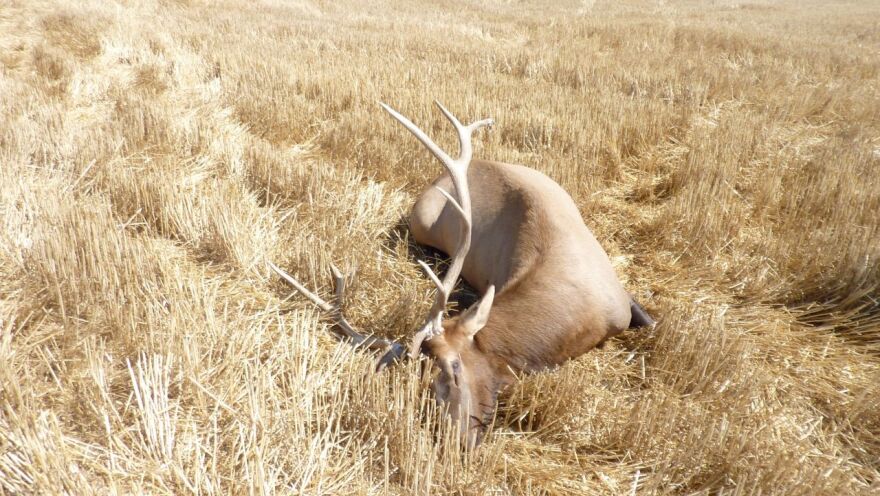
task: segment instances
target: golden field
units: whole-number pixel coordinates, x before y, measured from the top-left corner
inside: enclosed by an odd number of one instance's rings
[[[11,494],[879,494],[880,479],[880,4],[864,1],[649,2],[285,1],[10,0],[0,3],[0,491]],[[503,393],[494,426],[479,451],[462,453],[433,407],[427,376],[415,362],[373,375],[374,355],[333,340],[323,315],[269,273],[269,259],[329,297],[331,261],[351,273],[347,315],[361,330],[405,341],[430,306],[433,287],[415,263],[424,253],[409,240],[404,219],[419,190],[442,169],[415,139],[378,107],[381,100],[396,108],[454,153],[455,134],[431,103],[436,98],[466,122],[492,116],[498,127],[475,136],[476,156],[529,165],[565,186],[612,259],[624,284],[660,322],[655,329],[631,332],[554,371],[526,377]]]

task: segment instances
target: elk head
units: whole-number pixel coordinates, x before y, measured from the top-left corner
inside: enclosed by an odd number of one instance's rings
[[[457,316],[445,320],[442,324],[442,332],[430,338],[425,338],[419,345],[421,352],[433,359],[435,374],[431,387],[439,404],[457,425],[464,446],[470,450],[479,444],[494,412],[497,392],[513,378],[505,362],[481,349],[475,336],[487,323],[494,296],[494,286],[490,286],[482,299]]]
[[[377,363],[377,372],[400,358],[416,358],[423,353],[432,358],[437,372],[432,384],[437,400],[458,425],[465,446],[470,449],[478,445],[495,404],[495,393],[510,374],[505,365],[480,349],[474,337],[487,323],[495,292],[494,286],[490,286],[479,302],[457,316],[443,321],[449,298],[458,280],[471,244],[472,230],[471,200],[467,180],[467,174],[472,156],[471,135],[482,126],[493,126],[493,119],[484,119],[465,126],[441,104],[435,102],[457,131],[460,147],[460,156],[454,160],[409,120],[383,103],[383,108],[409,130],[446,168],[451,178],[455,191],[451,193],[437,187],[461,218],[459,242],[443,281],[422,261],[418,262],[436,286],[437,292],[431,309],[423,326],[414,335],[408,350],[399,344],[359,333],[343,318],[341,310],[343,276],[333,267],[337,285],[337,298],[334,305],[329,304],[304,288],[299,282],[271,263],[270,267],[296,289],[308,297],[318,306],[334,316],[343,337],[357,344],[388,350]]]

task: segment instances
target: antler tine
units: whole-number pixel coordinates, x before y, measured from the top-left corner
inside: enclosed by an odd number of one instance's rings
[[[334,307],[306,288],[297,280],[271,262],[272,261],[267,261],[267,265],[291,286],[306,297],[322,310],[329,313],[333,313],[335,311]]]
[[[490,127],[494,125],[494,120],[490,118],[474,122],[467,126],[463,126],[459,120],[438,101],[435,100],[435,104],[453,125],[457,132],[459,140],[460,150],[459,157],[454,161],[456,165],[466,168],[470,163],[472,156],[472,133],[481,127],[486,126]]]
[[[453,125],[456,129],[458,131],[462,130],[464,127],[458,119],[447,109],[437,100],[435,100],[434,103],[441,111],[445,116]]]
[[[439,291],[445,291],[443,284],[438,277],[428,265],[422,260],[418,260],[417,262],[422,268],[426,273],[431,280],[435,285]]]
[[[389,106],[383,103],[379,104],[393,117],[397,120],[408,130],[446,166],[453,163],[453,160],[420,129],[416,126],[408,119],[397,112]]]
[[[453,196],[445,190],[437,186],[433,187],[440,192],[450,203],[462,217],[463,222],[467,222],[470,228],[470,220],[467,215],[463,208]]]
[[[421,350],[421,346],[424,341],[435,335],[432,330],[432,325],[429,321],[422,329],[415,333],[412,340],[408,352],[409,359],[417,359]]]
[[[307,289],[297,280],[268,260],[267,265],[286,282],[297,291],[305,296],[322,310],[332,315],[334,319],[334,324],[338,326],[345,338],[349,339],[355,346],[364,346],[371,349],[389,349],[386,357],[391,357],[385,365],[405,353],[406,349],[398,343],[374,336],[366,336],[355,330],[342,314],[341,306],[344,299],[344,277],[337,267],[330,265],[336,284],[336,304],[332,305]]]

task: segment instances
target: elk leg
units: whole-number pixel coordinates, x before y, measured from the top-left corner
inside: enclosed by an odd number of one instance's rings
[[[629,328],[636,328],[655,325],[655,322],[643,307],[631,297],[630,302],[631,315],[632,315]]]

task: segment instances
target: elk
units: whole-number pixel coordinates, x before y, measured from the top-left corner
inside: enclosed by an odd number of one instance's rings
[[[516,374],[546,370],[585,353],[628,328],[654,324],[652,319],[621,285],[607,255],[584,222],[572,198],[548,176],[524,166],[472,159],[472,134],[480,128],[494,125],[491,118],[464,125],[439,103],[435,103],[457,131],[460,149],[459,158],[451,158],[413,123],[383,103],[382,107],[405,127],[444,165],[446,171],[420,194],[409,217],[409,227],[414,240],[452,255],[450,265],[442,280],[423,261],[418,262],[437,288],[435,300],[422,328],[415,333],[408,350],[400,344],[358,333],[341,314],[344,277],[333,267],[337,294],[335,305],[323,301],[282,270],[270,264],[277,273],[324,310],[332,314],[344,337],[364,346],[388,350],[378,362],[377,371],[400,358],[417,358],[421,353],[432,358],[437,373],[431,385],[437,400],[457,423],[465,447],[477,447],[494,413],[498,393],[515,379]],[[481,294],[480,300],[456,316],[444,319],[447,303],[460,275]]]

